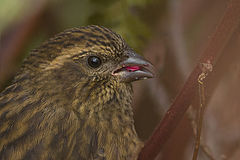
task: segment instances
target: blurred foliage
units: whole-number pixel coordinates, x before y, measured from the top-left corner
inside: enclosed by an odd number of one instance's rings
[[[143,44],[150,35],[150,31],[148,26],[140,16],[142,10],[141,9],[145,6],[153,3],[153,0],[120,0],[122,1],[116,0],[80,0],[82,1],[74,0],[69,1],[63,0],[60,2],[54,2],[57,3],[53,6],[52,12],[58,13],[57,18],[64,27],[67,28],[79,26],[92,24],[101,25],[111,28],[123,36],[129,44],[131,46],[135,49],[139,51],[143,48]]]
[[[124,37],[132,47],[138,50],[142,48],[145,38],[148,38],[150,32],[147,25],[145,24],[143,20],[141,20],[137,11],[138,7],[147,3],[146,2],[145,0],[135,1],[131,0],[113,1],[109,3],[107,3],[108,7],[107,8],[105,4],[95,0],[92,0],[94,8],[94,12],[90,17],[88,20],[88,24],[97,24],[102,25],[113,28],[113,29]],[[153,1],[149,0],[148,2],[149,4]]]
[[[0,32],[2,32],[8,25],[21,18],[21,17],[26,9],[29,8],[29,2],[32,0],[0,0]]]
[[[108,27],[112,29],[123,36],[129,44],[132,47],[139,52],[143,49],[145,43],[151,34],[147,20],[150,19],[143,16],[151,11],[151,7],[146,7],[152,5],[161,5],[164,0],[97,0],[52,0],[47,2],[47,13],[45,17],[48,21],[43,23],[50,23],[50,29],[49,29],[49,24],[45,24],[45,29],[41,26],[39,36],[34,36],[33,40],[33,46],[31,43],[29,48],[35,48],[37,42],[42,41],[43,36],[50,32],[50,36],[67,28],[76,27],[93,24],[100,25]],[[31,14],[30,10],[34,7],[34,3],[39,2],[45,0],[10,0],[0,0],[0,33],[7,29],[12,22],[17,22],[23,18],[27,14]]]

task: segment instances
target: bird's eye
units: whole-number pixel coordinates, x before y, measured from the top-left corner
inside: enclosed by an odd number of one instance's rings
[[[102,63],[100,58],[96,56],[91,56],[89,57],[88,58],[88,65],[92,67],[93,68],[98,68]]]

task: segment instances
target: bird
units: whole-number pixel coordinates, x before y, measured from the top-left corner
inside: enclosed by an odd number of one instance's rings
[[[155,70],[153,65],[142,56],[136,53],[124,40],[120,35],[110,29],[101,26],[93,25],[79,27],[68,29],[54,36],[45,42],[36,49],[32,50],[24,60],[21,66],[8,87],[5,88],[0,94],[0,159],[3,160],[136,160],[143,144],[137,134],[134,126],[133,111],[131,104],[133,96],[132,82],[155,77]]]

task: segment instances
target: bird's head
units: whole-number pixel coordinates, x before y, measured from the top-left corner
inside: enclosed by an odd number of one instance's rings
[[[69,76],[64,75],[66,80],[70,76],[79,75],[81,72],[81,77],[88,77],[91,81],[106,80],[113,80],[121,83],[127,82],[131,82],[137,80],[150,78],[154,77],[154,69],[151,63],[150,63],[141,56],[135,53],[118,34],[106,28],[93,25],[88,27],[75,28],[67,30],[57,35],[42,45],[37,51],[32,53],[31,60],[30,59],[27,61],[32,61],[32,65],[36,64],[37,68],[40,68],[46,70],[55,70],[57,73],[60,68],[62,74],[66,71]]]

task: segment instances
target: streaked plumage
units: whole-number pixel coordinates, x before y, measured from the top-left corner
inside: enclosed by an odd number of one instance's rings
[[[132,77],[127,81],[120,77],[127,77],[125,73],[131,72],[125,69],[122,75],[122,69],[118,66],[131,55],[135,55],[119,35],[106,28],[97,26],[84,27],[67,30],[57,35],[32,52],[25,60],[10,86],[0,93],[0,159],[9,160],[43,159],[64,160],[69,159],[73,160],[77,159],[86,160],[129,160],[136,159],[142,144],[138,138],[134,127],[133,114],[131,106],[132,96],[132,88],[130,82],[133,81]],[[102,64],[99,68],[93,68],[89,67],[87,60],[92,55],[101,58]],[[134,75],[136,79],[144,77]]]

